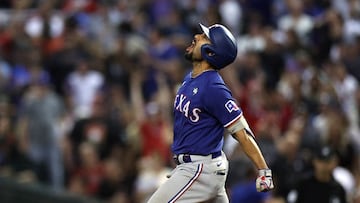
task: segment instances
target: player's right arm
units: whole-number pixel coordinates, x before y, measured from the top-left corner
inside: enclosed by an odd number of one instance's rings
[[[254,136],[247,123],[243,115],[234,123],[228,127],[228,129],[232,135],[240,144],[242,148],[245,153],[251,160],[257,168],[259,172],[258,177],[256,181],[256,187],[259,192],[264,192],[270,190],[274,188],[272,177],[272,173],[267,164],[258,145],[255,140]]]

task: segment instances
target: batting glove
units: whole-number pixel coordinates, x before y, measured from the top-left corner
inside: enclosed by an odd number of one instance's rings
[[[272,176],[272,171],[269,169],[260,169],[259,172],[258,176],[256,180],[256,188],[258,192],[266,192],[274,188],[274,186]]]

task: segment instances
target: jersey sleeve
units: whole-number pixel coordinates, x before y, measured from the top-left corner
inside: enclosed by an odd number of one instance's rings
[[[214,84],[210,85],[206,93],[204,104],[207,111],[217,119],[225,128],[229,126],[236,121],[242,116],[242,111],[239,107],[236,101],[232,96],[231,92],[230,91],[224,84],[218,83],[219,84]]]

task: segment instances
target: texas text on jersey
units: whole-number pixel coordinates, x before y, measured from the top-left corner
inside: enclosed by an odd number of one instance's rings
[[[224,127],[228,126],[240,117],[242,113],[218,72],[214,70],[204,72],[196,78],[191,78],[190,74],[185,77],[183,85],[179,89],[174,101],[174,114],[175,118],[174,129],[174,142],[172,148],[175,154],[187,153],[203,155],[218,151],[221,151],[221,147],[223,143],[223,139]]]

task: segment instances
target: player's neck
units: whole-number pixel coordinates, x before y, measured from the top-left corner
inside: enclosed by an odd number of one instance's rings
[[[191,75],[192,78],[194,78],[198,76],[204,72],[209,71],[215,70],[215,69],[211,67],[208,63],[193,63],[193,67]]]

